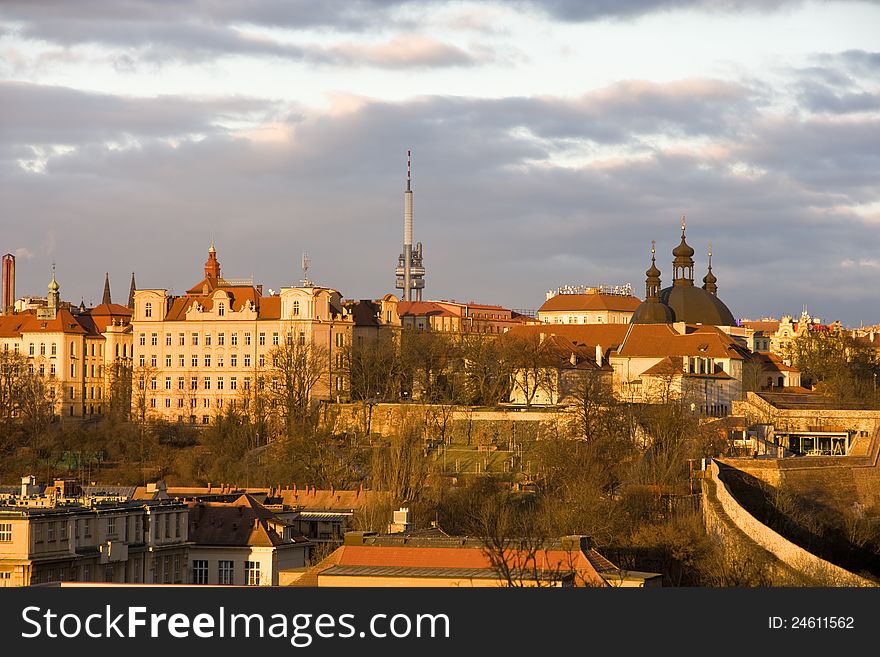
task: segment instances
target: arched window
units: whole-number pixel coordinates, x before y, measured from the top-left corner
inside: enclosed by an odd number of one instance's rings
[[[152,304],[148,301],[145,305],[145,317],[149,318],[152,317]]]
[[[300,313],[300,305],[298,300],[293,301],[293,315],[297,317]]]

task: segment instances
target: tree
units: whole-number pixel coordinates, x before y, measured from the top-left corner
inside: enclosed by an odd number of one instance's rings
[[[346,345],[344,356],[349,373],[352,399],[361,401],[380,400],[397,400],[400,396],[401,359],[394,338],[389,335],[381,335],[374,338],[370,338]]]
[[[496,335],[478,333],[465,335],[461,342],[461,351],[464,380],[465,403],[472,405],[493,406],[507,399],[511,388],[511,379],[513,372],[512,352],[506,349],[502,340]]]
[[[539,335],[531,335],[522,337],[518,336],[505,341],[505,351],[509,356],[513,370],[512,385],[514,391],[520,391],[527,408],[531,406],[539,390],[553,391],[558,364],[558,360],[550,343]]]
[[[410,378],[409,385],[413,397],[418,396],[422,401],[431,402],[452,399],[447,383],[446,374],[456,355],[454,346],[448,335],[434,331],[408,329],[401,332],[400,340],[400,351],[403,370]]]
[[[849,334],[841,330],[824,331],[812,330],[798,336],[791,345],[793,363],[801,372],[804,383],[810,384],[831,397],[839,403],[863,402],[876,398],[875,375],[879,371],[871,348],[861,344]]]
[[[297,426],[307,419],[313,392],[320,380],[329,373],[329,350],[324,346],[309,342],[301,335],[299,339],[289,334],[287,340],[282,344],[272,349],[269,354],[271,369],[267,374],[270,379],[268,396],[274,407],[278,409],[284,422],[285,435],[291,436]]]
[[[404,417],[397,433],[390,438],[387,445],[375,449],[372,461],[372,474],[375,490],[388,491],[394,503],[398,505],[409,505],[419,500],[429,472],[429,461],[426,455],[423,436],[425,427],[423,422],[419,422],[413,413]]]
[[[35,373],[27,358],[20,354],[4,351],[0,353],[0,448],[9,448],[18,443],[28,443],[47,429],[54,416],[54,389],[44,378]]]

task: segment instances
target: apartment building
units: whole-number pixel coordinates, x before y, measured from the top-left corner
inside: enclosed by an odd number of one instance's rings
[[[174,296],[164,289],[140,289],[135,292],[132,324],[135,382],[133,406],[141,406],[145,417],[207,425],[214,415],[237,403],[261,385],[279,386],[273,351],[285,346],[307,347],[320,356],[323,372],[311,392],[312,399],[342,399],[348,396],[344,351],[350,343],[354,323],[338,291],[306,282],[300,287],[287,287],[263,295],[263,287],[248,279],[227,279],[222,277],[216,250],[212,244],[204,268],[204,278],[180,296]]]

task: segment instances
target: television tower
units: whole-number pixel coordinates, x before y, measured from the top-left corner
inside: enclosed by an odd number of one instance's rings
[[[404,234],[403,253],[400,254],[396,271],[396,289],[402,290],[402,301],[421,301],[424,282],[425,271],[422,259],[422,243],[417,243],[414,249],[412,240],[413,228],[413,193],[411,187],[411,150],[407,150],[407,170],[406,189],[404,195]]]

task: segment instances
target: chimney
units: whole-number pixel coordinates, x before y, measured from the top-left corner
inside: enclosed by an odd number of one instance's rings
[[[597,366],[602,367],[603,363],[604,351],[601,345],[596,345],[595,358]]]
[[[21,478],[21,488],[20,492],[22,497],[27,497],[31,495],[36,493],[36,483],[35,476],[29,475]]]
[[[574,367],[577,363],[577,359],[576,355],[573,351],[570,356],[570,364]]]
[[[2,257],[2,298],[0,298],[0,314],[7,315],[13,314],[15,302],[15,255],[8,253]]]

